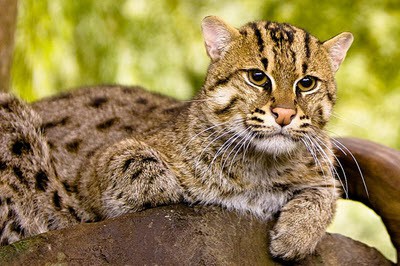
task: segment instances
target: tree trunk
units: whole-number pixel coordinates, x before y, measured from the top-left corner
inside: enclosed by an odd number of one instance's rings
[[[335,234],[326,234],[318,246],[314,254],[297,263],[287,263],[272,259],[268,254],[269,239],[268,232],[273,225],[273,221],[266,223],[261,222],[250,215],[240,215],[236,213],[223,210],[217,207],[190,207],[182,205],[171,205],[147,210],[142,212],[125,215],[97,223],[79,225],[61,230],[49,232],[0,248],[0,265],[149,265],[273,265],[277,266],[286,265],[311,266],[318,265],[324,266],[349,265],[369,265],[392,266],[391,262],[386,259],[375,249],[346,237]]]
[[[0,0],[0,91],[9,91],[10,81],[10,72],[11,68],[12,56],[14,44],[14,36],[16,24],[17,16],[17,0]]]

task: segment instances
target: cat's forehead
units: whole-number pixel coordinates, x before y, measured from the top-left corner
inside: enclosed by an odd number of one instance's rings
[[[269,44],[273,45],[296,44],[300,44],[302,40],[309,42],[319,42],[317,38],[311,35],[310,33],[303,29],[286,23],[281,23],[269,21],[256,21],[248,23],[240,28],[239,27],[239,32],[245,37],[251,38],[254,37],[256,38],[261,50],[264,48],[262,47]]]
[[[255,64],[263,67],[267,71],[272,73],[277,72],[277,76],[283,74],[286,76],[290,73],[295,77],[303,75],[312,68],[319,69],[324,68],[328,70],[328,62],[321,48],[322,44],[317,38],[313,36],[305,30],[286,23],[280,23],[268,21],[257,21],[248,23],[239,29],[241,36],[241,44],[237,46],[239,51],[247,50],[249,52],[243,53],[239,63],[250,64]]]

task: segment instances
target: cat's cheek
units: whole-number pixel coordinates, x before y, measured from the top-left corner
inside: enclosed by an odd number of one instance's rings
[[[322,106],[324,107],[324,112],[323,112],[324,114],[323,119],[327,121],[330,119],[332,113],[333,107],[334,106],[327,105]]]
[[[237,92],[234,88],[228,87],[224,87],[222,88],[217,88],[211,95],[210,101],[216,105],[219,106],[223,106],[229,103],[229,99],[231,99],[235,94],[236,96]]]

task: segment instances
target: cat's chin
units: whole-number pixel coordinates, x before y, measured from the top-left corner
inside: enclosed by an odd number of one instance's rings
[[[292,152],[299,148],[300,143],[299,142],[294,140],[289,137],[280,134],[274,136],[258,139],[253,140],[253,143],[256,149],[264,153],[266,153],[274,155],[278,155]]]

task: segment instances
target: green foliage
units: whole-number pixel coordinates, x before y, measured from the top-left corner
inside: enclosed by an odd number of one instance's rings
[[[201,36],[200,21],[206,15],[218,15],[235,26],[239,26],[251,20],[262,19],[288,22],[306,29],[323,41],[343,31],[351,31],[355,37],[355,42],[337,75],[339,91],[338,102],[330,130],[332,134],[357,136],[379,142],[400,149],[400,78],[399,71],[400,51],[400,8],[397,0],[382,1],[374,0],[303,1],[213,0],[193,1],[167,0],[163,1],[145,0],[81,0],[77,1],[49,0],[20,0],[18,25],[12,84],[14,92],[31,101],[73,87],[103,83],[139,84],[149,89],[183,99],[190,98],[201,86],[208,63]]]
[[[210,14],[219,15],[234,25],[239,26],[250,20],[263,19],[288,22],[307,29],[323,41],[342,31],[351,31],[355,36],[355,41],[344,64],[338,73],[339,97],[335,117],[330,128],[333,134],[357,136],[370,139],[400,149],[400,124],[398,120],[400,113],[400,78],[398,74],[400,27],[398,22],[400,18],[399,4],[395,1],[362,0],[354,1],[320,1],[316,4],[309,0],[301,1],[237,1],[186,1],[106,0],[99,1],[87,0],[73,1],[51,0],[21,0],[20,5],[15,57],[13,69],[13,90],[29,101],[73,87],[103,83],[139,84],[149,89],[183,99],[191,97],[201,86],[208,62],[201,39],[200,22],[203,17]]]
[[[376,247],[376,248],[390,259],[394,261],[396,256],[394,247],[390,243],[390,238],[382,222],[381,218],[370,209],[358,202],[346,200],[339,200],[338,205],[338,209],[334,223],[329,227],[327,231],[333,233],[339,233],[345,235],[362,242],[370,246]]]

